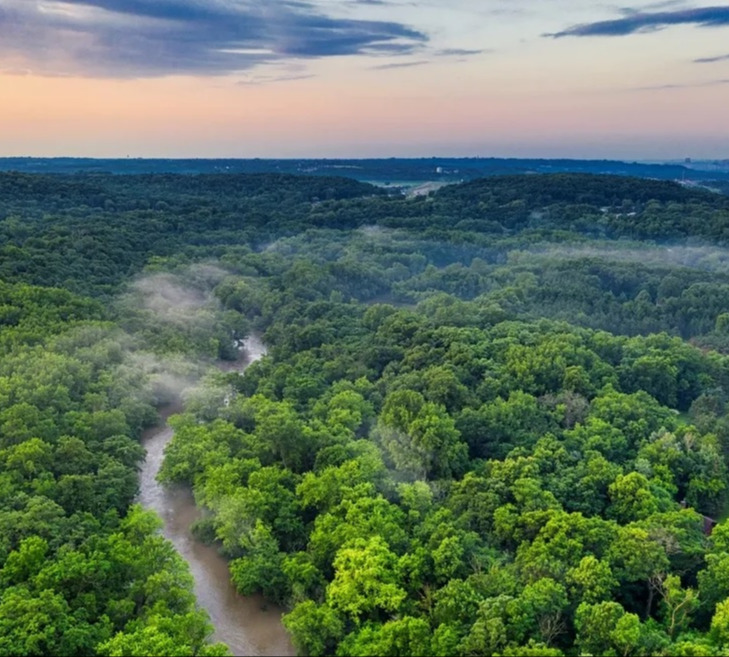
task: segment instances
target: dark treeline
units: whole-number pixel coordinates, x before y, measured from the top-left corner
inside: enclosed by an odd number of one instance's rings
[[[402,198],[350,180],[283,176],[37,176],[0,174],[0,655],[224,655],[226,648],[205,643],[211,627],[194,605],[187,567],[157,532],[158,520],[134,506],[140,432],[155,421],[154,405],[162,400],[149,373],[165,358],[232,358],[231,342],[253,328],[263,334],[270,355],[241,374],[220,375],[172,421],[176,432],[163,465],[163,480],[191,485],[206,514],[196,531],[231,558],[231,579],[242,593],[260,592],[289,609],[284,621],[301,655],[722,655],[729,645],[729,479],[729,252],[729,203],[725,197],[665,182],[579,175],[504,177],[453,186],[424,198]],[[721,521],[709,535],[707,517]]]
[[[459,182],[483,177],[519,174],[585,173],[619,175],[668,180],[715,181],[729,179],[729,173],[724,169],[714,167],[711,171],[673,163],[662,164],[601,160],[498,158],[446,158],[442,157],[369,159],[170,159],[128,158],[120,159],[15,157],[11,158],[0,158],[0,170],[30,173],[83,173],[142,174],[146,173],[207,174],[223,173],[234,174],[278,173],[320,176],[338,176],[390,184],[436,180],[448,182]]]

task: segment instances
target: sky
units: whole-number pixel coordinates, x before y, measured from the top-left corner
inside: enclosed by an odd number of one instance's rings
[[[729,158],[729,2],[625,0],[629,5],[579,0],[0,0],[0,156],[177,157],[412,157],[445,156],[606,158],[636,160]]]

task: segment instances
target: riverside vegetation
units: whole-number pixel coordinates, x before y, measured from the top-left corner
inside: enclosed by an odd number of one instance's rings
[[[667,182],[570,174],[495,178],[447,187],[427,197],[404,198],[352,180],[271,175],[44,176],[0,174],[0,655],[224,655],[226,646],[208,643],[210,623],[196,608],[187,566],[158,532],[159,519],[135,505],[141,431],[155,422],[156,409],[190,369],[213,359],[237,357],[232,343],[254,329],[262,334],[270,354],[244,372],[211,375],[178,415],[161,474],[163,481],[189,484],[206,515],[195,530],[229,557],[232,581],[243,594],[258,592],[289,609],[283,621],[301,655],[722,655],[729,649],[729,429],[729,198]]]

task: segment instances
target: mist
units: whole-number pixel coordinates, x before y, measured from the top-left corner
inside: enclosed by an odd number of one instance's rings
[[[176,326],[212,322],[212,313],[219,308],[219,303],[213,296],[207,285],[195,284],[194,279],[190,276],[167,273],[157,273],[139,279],[130,286],[130,291],[122,299],[122,303],[127,302],[152,314],[157,322],[175,324]],[[203,284],[208,282],[203,279]]]
[[[225,404],[232,394],[231,387],[220,370],[221,363],[226,363],[226,369],[233,370],[246,358],[243,338],[248,334],[248,322],[239,312],[225,309],[215,294],[215,288],[224,281],[239,278],[214,262],[204,262],[178,268],[169,272],[154,272],[138,277],[111,304],[120,328],[114,331],[113,336],[121,355],[116,375],[121,379],[135,381],[138,398],[156,408],[173,405],[177,411],[188,405],[204,415],[209,415]]]
[[[508,264],[526,264],[540,258],[557,258],[574,259],[593,258],[637,264],[650,267],[665,268],[676,266],[692,269],[725,274],[729,273],[729,249],[711,246],[653,245],[638,247],[631,243],[622,248],[619,242],[612,242],[608,244],[593,246],[569,246],[553,243],[538,244],[528,250],[512,251],[508,253]]]

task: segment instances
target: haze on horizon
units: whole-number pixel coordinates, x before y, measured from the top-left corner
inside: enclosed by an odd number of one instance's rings
[[[0,0],[0,156],[179,157],[287,157],[492,156],[644,159],[729,158],[726,109],[729,92],[729,3],[634,0],[629,7],[581,0],[75,0]]]

